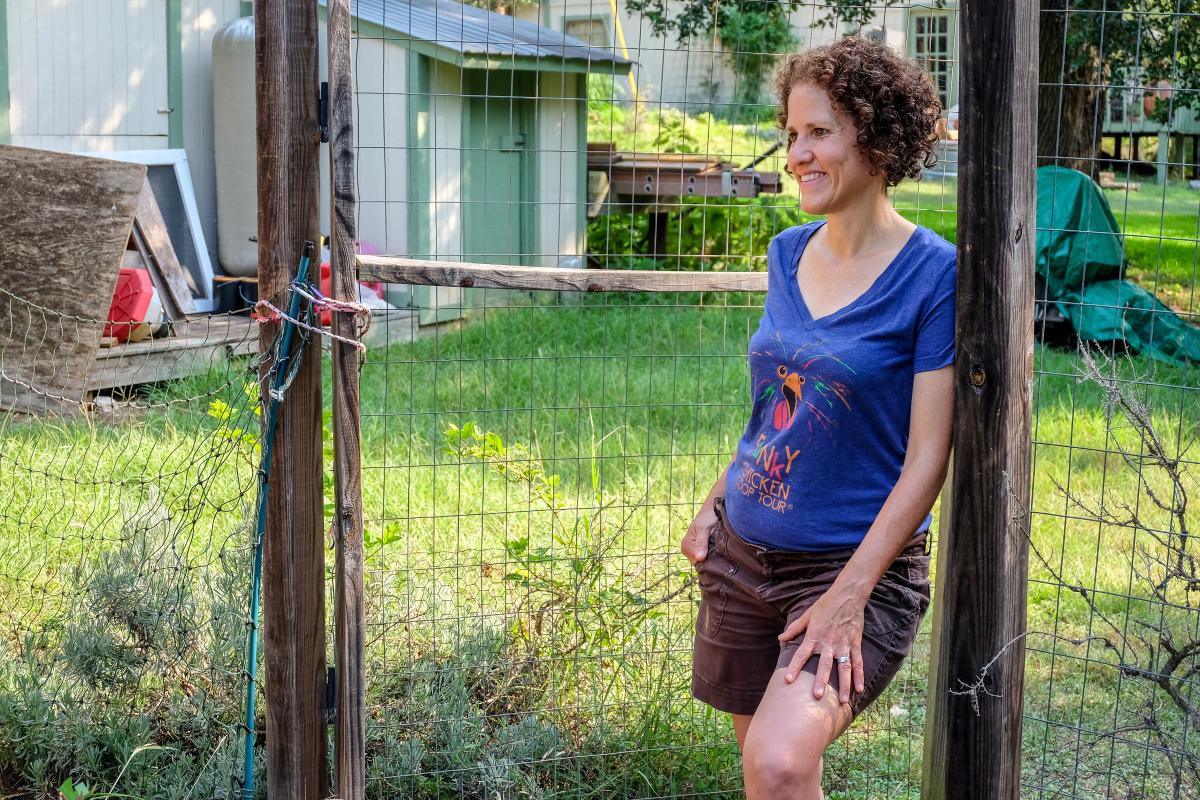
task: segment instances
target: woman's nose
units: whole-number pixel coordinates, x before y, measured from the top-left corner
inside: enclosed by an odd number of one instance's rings
[[[789,166],[792,167],[807,163],[811,158],[811,150],[806,140],[799,136],[789,147],[787,153]]]

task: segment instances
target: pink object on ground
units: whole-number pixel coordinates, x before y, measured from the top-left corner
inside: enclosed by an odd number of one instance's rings
[[[332,296],[331,281],[331,268],[329,262],[322,262],[320,269],[320,292],[327,297]],[[378,255],[378,250],[369,243],[360,241],[356,245],[357,254],[370,255]],[[380,299],[384,296],[383,284],[376,282],[360,282],[360,285],[365,286],[375,293]],[[331,326],[332,316],[331,310],[322,310],[320,317],[321,326]],[[350,299],[357,301],[358,297]]]

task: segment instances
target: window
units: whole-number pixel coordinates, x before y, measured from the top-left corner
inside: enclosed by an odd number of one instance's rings
[[[910,56],[920,63],[929,73],[940,96],[944,109],[948,109],[957,102],[957,61],[956,22],[953,12],[937,11],[926,9],[914,9],[910,12],[908,45]]]
[[[573,37],[593,46],[606,48],[610,46],[607,26],[604,20],[600,18],[588,18],[567,20],[565,24],[565,31],[566,35]]]
[[[1108,117],[1107,124],[1119,124],[1139,125],[1144,122],[1144,98],[1145,92],[1139,85],[1141,74],[1127,76],[1124,83],[1107,87],[1108,109]]]

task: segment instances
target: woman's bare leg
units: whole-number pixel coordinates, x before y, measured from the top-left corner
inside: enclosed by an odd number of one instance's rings
[[[740,751],[744,752],[746,736],[753,717],[752,715],[745,715],[733,714],[732,717],[735,733]]]
[[[743,755],[743,769],[747,800],[822,800],[821,781],[824,754],[829,745],[849,726],[852,716],[849,706],[841,703],[836,692],[829,689],[819,700],[812,697],[814,676],[802,671],[791,685],[784,681],[785,670],[781,668],[773,674],[765,694],[743,735],[738,735]],[[739,725],[735,716],[735,731]]]

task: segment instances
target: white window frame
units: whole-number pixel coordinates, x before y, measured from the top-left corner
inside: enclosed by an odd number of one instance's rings
[[[196,266],[200,284],[197,288],[200,293],[193,299],[198,312],[212,312],[215,307],[214,272],[211,263],[196,202],[186,151],[182,149],[163,149],[158,150],[90,152],[78,154],[93,157],[142,164],[148,166],[168,166],[172,167],[183,205],[186,218],[197,260]]]
[[[605,43],[601,45],[592,45],[611,50],[615,47],[615,39],[611,17],[607,14],[596,13],[590,14],[564,15],[562,31],[564,35],[572,35],[567,30],[570,23],[583,22],[598,22],[603,26],[605,33]]]
[[[958,102],[958,70],[959,66],[958,49],[957,8],[935,8],[927,6],[914,6],[907,9],[906,38],[906,49],[909,57],[919,62],[934,77],[935,89],[937,85],[936,75],[929,68],[929,61],[945,61],[946,88],[943,100],[945,113]],[[921,48],[924,52],[918,52],[918,39],[924,37],[927,43],[942,35],[946,37],[946,45],[945,58],[931,59],[929,47]],[[921,33],[917,31],[919,20],[946,19],[946,32]],[[942,96],[940,88],[938,96]]]

